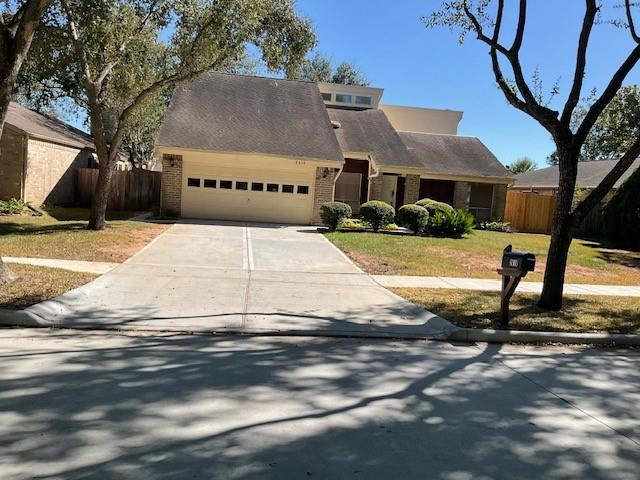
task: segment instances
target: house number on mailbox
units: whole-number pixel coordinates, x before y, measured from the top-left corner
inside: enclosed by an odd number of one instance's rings
[[[306,161],[302,161],[298,160],[296,162],[297,165],[306,165]]]

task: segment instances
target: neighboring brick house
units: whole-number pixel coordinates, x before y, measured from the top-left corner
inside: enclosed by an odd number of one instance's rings
[[[78,168],[94,167],[92,138],[87,134],[59,120],[36,112],[12,102],[9,108],[0,143],[0,199],[5,200],[13,198],[21,199],[36,206],[44,204],[61,205],[75,202],[76,174]]]
[[[481,220],[503,217],[507,187],[514,177],[477,138],[457,136],[457,129],[463,112],[379,104],[383,89],[206,72],[194,81],[176,89],[157,140],[156,153],[162,160],[163,172],[162,207],[165,213],[187,217],[292,223],[318,223],[321,203],[333,200],[349,203],[356,215],[361,204],[369,200],[383,200],[396,208],[428,197],[468,210]]]

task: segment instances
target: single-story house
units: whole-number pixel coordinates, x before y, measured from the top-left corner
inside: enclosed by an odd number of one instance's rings
[[[559,181],[559,167],[556,165],[519,174],[514,177],[514,183],[509,187],[514,191],[536,193],[544,195],[554,195],[557,193]],[[578,167],[576,187],[582,189],[589,190],[595,188],[613,168],[618,160],[603,160],[601,161],[591,161],[579,162]],[[637,159],[627,171],[621,177],[614,185],[612,191],[614,191],[636,170],[640,167],[640,159]]]
[[[478,139],[456,135],[462,113],[456,111],[380,105],[383,89],[216,73],[208,73],[176,89],[159,133],[155,148],[163,173],[161,205],[164,213],[186,217],[310,224],[319,222],[320,205],[331,200],[347,202],[357,214],[360,204],[370,200],[382,200],[397,208],[425,197],[434,198],[471,211],[481,218],[502,218],[507,188],[513,176]]]
[[[558,165],[527,172],[516,175],[514,182],[509,188],[510,191],[549,196],[556,196],[559,182],[559,170]],[[585,161],[578,164],[576,187],[582,191],[583,196],[598,185],[617,162],[616,160],[605,160],[601,161]],[[637,159],[614,185],[601,204],[595,207],[586,217],[579,228],[579,233],[595,234],[600,233],[602,228],[602,207],[629,176],[640,167],[640,159]]]
[[[94,166],[92,137],[77,129],[52,117],[35,112],[12,101],[8,111],[0,143],[0,199],[5,200],[13,198],[20,199],[38,206],[44,204],[67,204],[75,201],[76,170]]]

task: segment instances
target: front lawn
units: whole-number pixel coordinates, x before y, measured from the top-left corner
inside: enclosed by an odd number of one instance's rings
[[[510,243],[515,249],[534,253],[537,258],[536,272],[527,276],[525,280],[542,281],[549,240],[548,235],[475,231],[466,238],[457,239],[392,235],[352,232],[327,232],[326,237],[347,254],[353,261],[370,274],[464,277],[473,278],[498,278],[496,270],[500,263],[503,248]],[[572,283],[640,285],[640,252],[631,252],[606,248],[598,242],[575,239],[570,250],[566,281]]]
[[[127,220],[135,214],[128,212],[110,212],[107,217],[108,223],[106,230],[99,232],[86,230],[89,213],[87,209],[69,208],[51,208],[46,210],[45,215],[39,217],[22,215],[0,216],[0,255],[5,256],[82,260],[91,261],[121,262],[130,257],[169,226],[153,224]]]
[[[76,272],[60,269],[18,264],[10,265],[11,271],[19,277],[15,283],[0,285],[0,308],[21,309],[52,298],[62,294],[67,291],[81,286],[96,278],[95,274]]]
[[[510,329],[515,330],[557,331],[568,332],[603,332],[633,334],[640,334],[640,298],[616,297],[576,296],[566,295],[563,310],[559,312],[550,312],[539,309],[535,304],[538,295],[516,293],[511,300],[511,310]],[[459,327],[476,328],[493,328],[499,316],[500,300],[500,292],[430,289],[405,289],[391,289],[399,295],[416,304],[446,319]]]

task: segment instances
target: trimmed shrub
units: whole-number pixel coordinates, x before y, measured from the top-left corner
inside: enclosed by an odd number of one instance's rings
[[[394,231],[399,229],[398,225],[394,223],[390,223],[384,227],[384,230],[390,231]]]
[[[381,201],[374,200],[365,203],[361,205],[359,214],[363,220],[369,223],[374,231],[378,232],[380,228],[386,226],[394,221],[395,211],[391,205]]]
[[[472,231],[474,226],[474,219],[473,215],[466,211],[462,210],[455,210],[452,212],[437,212],[428,219],[427,232],[430,235],[439,237],[460,238]]]
[[[427,209],[418,205],[404,205],[398,210],[397,219],[398,224],[413,231],[415,236],[423,232],[427,225],[429,217],[429,213]]]
[[[323,222],[328,228],[331,231],[335,231],[339,223],[343,220],[350,217],[352,213],[352,209],[348,204],[340,202],[328,202],[321,205],[321,210],[320,214]]]
[[[612,197],[606,204],[603,209],[603,231],[606,238],[614,245],[618,247],[640,251],[640,168],[628,177]]]
[[[454,213],[454,208],[450,205],[446,203],[437,201],[427,198],[416,201],[416,204],[427,209],[431,217],[437,212],[450,213]]]

